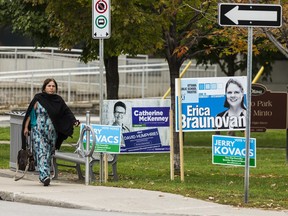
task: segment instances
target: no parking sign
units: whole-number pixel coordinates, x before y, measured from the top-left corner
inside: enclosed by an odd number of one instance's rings
[[[111,34],[111,19],[110,6],[111,8],[110,0],[93,0],[92,9],[92,38],[95,39],[105,39],[110,38]]]

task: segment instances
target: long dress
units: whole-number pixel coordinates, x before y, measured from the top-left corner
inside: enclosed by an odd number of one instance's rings
[[[45,108],[38,102],[37,108],[35,109],[36,117],[36,123],[32,128],[32,142],[34,149],[34,153],[35,153],[34,157],[36,160],[37,165],[39,172],[39,179],[42,183],[46,177],[50,177],[50,171],[51,155],[53,148],[55,145],[57,137],[57,135],[56,131],[48,114]]]

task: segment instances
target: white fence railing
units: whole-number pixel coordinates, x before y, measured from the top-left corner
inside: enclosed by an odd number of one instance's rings
[[[35,93],[40,91],[44,79],[48,77],[54,77],[58,83],[58,93],[68,102],[73,103],[94,102],[95,104],[99,100],[100,86],[106,89],[105,71],[104,73],[104,83],[100,85],[99,80],[100,80],[99,65],[98,61],[91,62],[87,65],[79,61],[80,50],[72,50],[72,52],[63,52],[53,48],[35,51],[31,48],[24,48],[0,47],[0,106],[10,106],[25,104],[29,102]],[[135,58],[130,58],[126,56],[119,57],[118,67],[120,80],[119,85],[119,98],[136,98],[159,97],[164,95],[170,84],[168,63],[161,59],[150,59],[146,56],[142,55]],[[183,77],[212,77],[217,75],[217,67],[213,65],[207,68],[192,64]],[[182,69],[187,65],[184,62]]]

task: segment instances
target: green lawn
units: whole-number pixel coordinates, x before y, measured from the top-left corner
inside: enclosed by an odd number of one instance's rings
[[[10,140],[10,127],[0,127],[0,141],[6,141]]]
[[[245,168],[241,167],[213,165],[211,161],[211,148],[184,148],[184,182],[181,182],[179,176],[175,178],[175,182],[170,180],[169,161],[169,154],[122,155],[119,158],[118,169],[120,176],[120,181],[108,183],[108,185],[123,187],[129,187],[163,191],[180,194],[190,197],[199,198],[205,200],[209,199],[219,203],[226,203],[243,206],[244,194],[244,182]],[[257,168],[250,168],[250,181],[249,202],[248,206],[268,208],[283,208],[288,209],[288,199],[287,192],[288,184],[287,180],[288,174],[288,168],[286,162],[285,149],[257,149]]]
[[[118,166],[119,182],[110,181],[102,185],[118,187],[137,188],[167,192],[173,193],[204,200],[210,200],[214,202],[239,206],[275,209],[288,209],[288,198],[287,194],[288,190],[288,168],[286,160],[286,130],[270,130],[265,133],[252,133],[251,136],[257,139],[257,168],[250,168],[248,205],[244,203],[244,182],[245,168],[241,167],[217,165],[212,165],[211,142],[211,136],[213,133],[185,133],[184,156],[184,182],[181,182],[180,177],[176,175],[174,181],[170,181],[170,158],[169,154],[142,154],[120,155],[118,161]],[[0,168],[9,168],[9,145],[0,145]],[[71,172],[75,173],[75,170],[63,167],[59,167],[61,172]],[[79,132],[75,131],[74,140],[67,140],[67,142],[76,142]],[[239,132],[238,136],[244,136]],[[100,183],[94,183],[94,185],[100,185]]]
[[[256,138],[257,146],[257,147],[274,148],[285,148],[286,146],[286,131],[284,130],[268,130],[265,132],[251,132],[250,137],[251,138]],[[211,146],[211,137],[216,133],[208,132],[192,132],[188,133],[184,133],[184,141],[185,139],[184,145],[187,146]],[[242,132],[238,131],[237,133],[236,131],[236,136],[240,137],[244,137],[245,136],[244,132]],[[221,135],[227,135],[227,133],[223,132],[222,131]]]

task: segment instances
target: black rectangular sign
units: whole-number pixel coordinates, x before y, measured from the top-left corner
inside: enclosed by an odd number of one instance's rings
[[[224,26],[233,26],[254,27],[280,27],[282,24],[282,9],[281,5],[269,4],[232,4],[220,3],[218,9],[218,17],[219,25]]]

